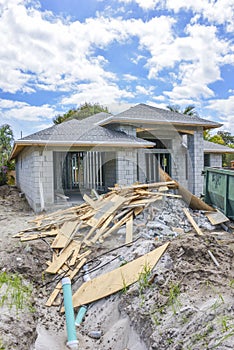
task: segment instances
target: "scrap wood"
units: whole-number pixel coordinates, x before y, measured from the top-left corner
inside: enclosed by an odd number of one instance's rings
[[[73,306],[76,307],[87,304],[105,297],[117,292],[126,287],[132,284],[138,280],[140,274],[144,268],[146,266],[152,269],[156,264],[159,260],[167,248],[170,243],[167,243],[155,249],[147,254],[128,263],[112,271],[97,277],[86,282],[74,293],[73,298]],[[64,311],[64,308],[61,310]]]
[[[211,223],[212,225],[216,225],[226,222],[230,221],[229,220],[224,214],[217,209],[216,210],[215,212],[209,212],[205,213],[205,214]]]
[[[106,220],[102,226],[97,232],[95,236],[91,239],[91,243],[93,244],[96,243],[96,242],[105,232],[106,231],[108,230],[108,226],[109,226],[114,217],[114,214],[112,214],[112,216],[111,214],[107,220]]]
[[[204,202],[201,199],[194,195],[189,191],[178,183],[179,182],[173,181],[175,182],[178,189],[178,193],[182,196],[183,200],[188,204],[191,209],[196,210],[214,211],[215,209]],[[171,182],[172,178],[160,167],[159,170],[161,181],[162,179],[164,180],[169,182],[167,183]]]
[[[173,188],[177,188],[178,184],[173,180],[172,179],[169,181],[157,182],[155,183],[141,184],[129,186],[119,186],[119,185],[115,187],[109,187],[110,190],[113,191],[117,192],[122,191],[138,189],[151,188],[158,188],[164,186],[172,187]]]
[[[210,250],[208,250],[208,253],[213,261],[217,267],[221,267],[220,266],[218,262]]]
[[[198,234],[199,235],[203,235],[203,233],[200,229],[195,221],[192,217],[187,208],[184,208],[183,210],[187,217],[190,222],[195,230]]]
[[[109,236],[110,234],[114,232],[127,222],[130,217],[133,213],[133,210],[131,210],[131,211],[127,213],[124,217],[117,222],[110,228],[109,229],[103,236],[103,238],[105,238]]]
[[[98,228],[107,218],[110,215],[118,209],[126,200],[126,198],[117,195],[114,197],[109,201],[99,210],[97,212],[91,219],[87,221],[87,224],[91,226],[92,227]]]
[[[69,243],[69,244],[63,251],[50,265],[46,270],[45,272],[51,273],[54,274],[58,272],[58,271],[72,254],[75,249],[78,249],[76,248],[82,244],[73,240]]]
[[[65,222],[59,230],[58,235],[57,235],[52,243],[51,247],[54,248],[62,248],[66,247],[69,243],[72,237],[73,233],[75,233],[79,226],[80,228],[81,224],[81,223],[76,221],[72,221],[70,222]]]
[[[52,306],[52,305],[60,292],[61,292],[62,288],[62,283],[60,282],[58,282],[50,296],[47,301],[45,305],[48,306]],[[83,258],[74,269],[69,271],[66,275],[67,276],[72,280],[77,274],[86,262],[87,260],[87,258]]]
[[[23,234],[20,238],[20,241],[24,242],[25,241],[33,240],[43,238],[52,236],[56,236],[58,234],[58,230],[57,229],[53,229],[50,231],[45,231],[45,232],[43,231],[39,233],[33,234],[26,234],[28,235]]]
[[[129,219],[126,223],[126,236],[125,243],[127,244],[132,242],[133,234],[133,215],[131,215]]]

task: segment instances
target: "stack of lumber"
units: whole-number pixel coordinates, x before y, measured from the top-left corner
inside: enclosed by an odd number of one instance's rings
[[[132,241],[133,229],[133,220],[138,215],[148,206],[152,203],[161,199],[165,196],[180,197],[179,195],[168,193],[168,188],[173,189],[177,187],[175,181],[161,182],[151,184],[143,184],[126,187],[117,186],[113,188],[107,193],[94,199],[84,194],[84,202],[80,205],[61,210],[45,215],[41,215],[31,222],[33,226],[18,233],[15,237],[20,238],[21,241],[25,241],[55,236],[51,243],[52,255],[45,272],[55,275],[67,275],[72,281],[87,261],[88,256],[91,254],[96,243],[103,243],[105,239],[124,225],[126,225],[126,245]],[[56,304],[56,299],[62,288],[60,281],[45,304],[49,306]]]

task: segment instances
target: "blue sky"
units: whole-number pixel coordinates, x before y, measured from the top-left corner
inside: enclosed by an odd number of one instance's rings
[[[22,131],[23,136],[50,126],[54,117],[87,102],[98,102],[115,114],[138,103],[145,103],[162,108],[176,104],[182,107],[193,103],[201,117],[224,123],[223,129],[234,133],[234,0],[115,0],[111,1],[97,0],[0,0],[0,125],[7,123],[11,125],[16,139],[20,137]]]

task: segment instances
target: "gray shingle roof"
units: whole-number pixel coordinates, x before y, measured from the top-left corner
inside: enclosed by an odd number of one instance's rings
[[[40,131],[23,138],[17,142],[42,141],[50,143],[57,142],[61,142],[61,141],[73,144],[78,143],[89,144],[93,143],[100,144],[106,143],[115,145],[121,143],[135,146],[139,145],[140,146],[153,146],[154,144],[145,140],[125,134],[124,132],[116,131],[105,128],[98,125],[99,122],[104,120],[110,116],[110,114],[102,112],[90,117],[86,118],[82,120],[73,119],[65,122]]]
[[[219,127],[222,125],[215,122],[204,119],[197,116],[189,116],[184,114],[173,112],[169,110],[162,109],[154,107],[144,104],[139,104],[123,112],[109,118],[99,124],[102,125],[119,122],[119,123],[123,122],[127,122],[138,123],[136,122],[145,123],[165,123],[193,125],[200,126],[204,126],[210,128]]]
[[[232,148],[222,145],[211,142],[204,140],[204,152],[207,153],[233,153],[234,155],[234,148]]]

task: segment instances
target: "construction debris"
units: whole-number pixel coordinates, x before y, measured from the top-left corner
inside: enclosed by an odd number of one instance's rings
[[[92,281],[96,279],[98,288],[103,287],[100,278],[106,277],[132,265],[133,271],[137,275],[135,264],[139,258],[145,259],[145,255],[153,253],[156,248],[162,248],[166,242],[170,244],[157,263],[157,267],[150,270],[144,261],[145,273],[140,273],[136,282],[127,287],[127,277],[122,278],[122,291],[87,304],[87,312],[77,333],[80,349],[142,349],[173,349],[181,344],[183,348],[198,348],[213,347],[232,348],[233,340],[233,309],[230,305],[233,298],[233,236],[228,232],[222,230],[222,225],[211,225],[204,211],[188,209],[188,205],[177,195],[177,189],[165,185],[151,189],[138,187],[132,190],[116,187],[103,196],[89,196],[84,198],[86,202],[79,206],[40,216],[33,221],[31,228],[21,231],[19,237],[22,241],[27,240],[23,245],[7,239],[2,250],[2,270],[18,271],[34,282],[35,298],[35,306],[37,313],[36,323],[38,332],[34,350],[55,348],[63,349],[65,341],[64,331],[65,323],[63,314],[58,314],[58,308],[48,308],[44,305],[57,305],[60,311],[63,300],[61,281],[63,277],[69,277],[72,282],[73,295],[80,293],[81,298],[85,297],[81,289],[89,285],[84,283],[89,275]],[[91,231],[103,214],[101,208],[110,198],[116,198],[110,205],[110,213],[100,226]],[[185,207],[203,234],[199,235],[184,212]],[[11,226],[12,218],[9,214],[5,219],[3,232],[7,233]],[[127,199],[116,210],[112,211],[117,199],[115,195]],[[11,230],[11,236],[16,227],[29,227],[16,220]],[[12,322],[12,317],[6,322],[4,317],[3,328],[7,330]],[[90,337],[90,332],[98,332],[100,338]],[[23,338],[24,323],[22,319],[21,324]],[[54,272],[44,273],[49,267]],[[30,325],[31,334],[36,334],[36,327],[34,332]],[[153,202],[153,196],[161,197]],[[142,201],[148,200],[147,204],[142,206]],[[21,336],[14,337],[18,343]],[[20,328],[19,321],[14,329]],[[64,261],[71,249],[71,255]],[[17,343],[17,348],[23,348],[22,346]],[[86,223],[93,221],[93,226]],[[25,223],[29,217],[24,216]],[[128,199],[140,194],[137,198]],[[227,327],[222,325],[228,321]],[[31,237],[33,242],[27,242]],[[212,326],[213,332],[209,332]]]
[[[181,195],[177,195],[173,191],[180,187],[175,181],[169,179],[169,181],[150,184],[138,184],[126,187],[116,186],[104,195],[96,195],[93,199],[85,193],[84,198],[85,202],[80,205],[48,214],[42,215],[31,222],[35,224],[16,235],[21,241],[25,241],[55,236],[54,240],[50,244],[52,255],[45,272],[50,274],[57,275],[59,280],[46,303],[47,306],[58,305],[57,299],[62,289],[60,281],[62,277],[67,276],[73,281],[92,254],[109,236],[124,229],[126,245],[131,244],[133,237],[133,232],[140,228],[144,237],[144,229],[147,228],[145,235],[149,236],[152,232],[153,239],[161,239],[161,235],[169,239],[189,230],[186,222],[183,230],[183,220],[176,218],[165,216],[163,221],[161,217],[155,220],[156,215],[154,206],[156,202],[165,203],[165,200],[174,202],[181,199]],[[125,277],[124,272],[131,263],[124,267],[113,271],[105,276],[86,282],[93,295],[87,299],[88,293],[85,285],[81,286],[74,296],[74,306],[84,304],[113,293],[123,288],[123,277],[127,287],[137,279],[132,269],[129,277]],[[188,208],[183,208],[184,212],[195,230],[200,235],[204,234],[189,212]],[[112,288],[107,286],[102,277],[110,287],[109,279],[113,274],[118,282]],[[144,218],[145,214],[148,207],[147,221],[141,229],[138,217]],[[137,277],[139,274],[139,268],[136,260],[131,262],[136,268]],[[163,245],[159,250],[163,252],[168,245]],[[102,287],[100,293],[97,292],[98,288],[97,284]],[[198,207],[203,207],[198,200]],[[159,257],[156,253],[157,261]]]

